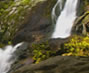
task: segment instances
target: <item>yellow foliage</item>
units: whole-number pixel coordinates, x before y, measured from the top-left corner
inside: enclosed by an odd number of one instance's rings
[[[64,50],[66,50],[66,53],[61,55],[65,56],[89,56],[89,37],[87,35],[86,37],[80,36],[74,36],[70,41],[64,44]]]
[[[49,42],[43,42],[45,43],[37,44],[32,44],[33,54],[33,60],[35,60],[35,63],[39,63],[39,62],[44,60],[50,57],[52,53],[53,54],[56,52],[52,51],[51,50],[51,49],[48,43]]]

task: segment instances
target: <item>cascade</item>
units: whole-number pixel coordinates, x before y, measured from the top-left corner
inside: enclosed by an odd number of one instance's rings
[[[62,9],[62,0],[58,0],[54,7],[53,6],[52,15],[52,20],[55,21],[57,20],[57,16],[55,12],[57,5],[60,9],[61,11]]]
[[[78,11],[76,11],[78,0],[66,0],[65,5],[62,10],[62,5],[63,7],[62,2],[64,0],[58,0],[53,9],[52,14],[52,19],[55,20],[56,20],[56,24],[55,29],[52,35],[52,38],[65,38],[70,36],[71,35],[71,31],[74,21],[75,20],[77,16],[76,13]],[[5,49],[0,48],[0,73],[6,73],[10,70],[11,64],[16,60],[14,59],[10,59],[12,58],[14,53],[18,47],[22,45],[24,43],[20,43],[18,44],[13,47],[12,45],[7,45],[9,46],[5,47]],[[61,11],[60,16],[59,14],[58,18],[55,12],[55,10],[57,6],[58,4]]]
[[[56,13],[55,12],[56,6],[60,4],[60,8],[59,6],[60,10],[62,7],[62,1],[64,0],[58,0],[54,7],[52,11],[52,18],[53,20],[56,19],[56,25],[54,31],[52,35],[52,38],[66,38],[70,36],[71,34],[71,30],[74,22],[77,17],[76,12],[77,14],[77,6],[78,0],[66,0],[64,7],[61,12],[57,19],[56,18]]]
[[[10,59],[12,58],[14,53],[18,47],[22,45],[24,43],[20,43],[15,46],[14,47],[11,45],[6,46],[5,49],[1,49],[0,47],[0,73],[6,73],[10,70],[11,64],[16,60],[14,59]]]

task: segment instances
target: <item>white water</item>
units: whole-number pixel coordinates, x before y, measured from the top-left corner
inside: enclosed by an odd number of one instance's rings
[[[10,58],[14,57],[13,56],[13,54],[19,46],[20,46],[24,43],[21,43],[17,44],[17,45],[13,47],[12,45],[8,45],[8,46],[4,48],[6,49],[1,49],[0,47],[0,73],[7,73],[8,72],[10,68],[12,63],[13,63],[15,59],[14,60]]]
[[[55,30],[54,31],[52,35],[52,38],[66,38],[70,36],[71,35],[71,31],[74,21],[75,20],[77,16],[76,13],[78,11],[76,11],[78,0],[66,0],[66,2],[64,8],[61,12],[61,13],[56,22]],[[54,17],[55,18],[56,17],[55,10],[55,9],[58,3],[59,4],[61,1],[62,3],[62,0],[58,0],[56,4],[53,9],[52,14],[52,19]],[[62,5],[59,6],[62,7]]]

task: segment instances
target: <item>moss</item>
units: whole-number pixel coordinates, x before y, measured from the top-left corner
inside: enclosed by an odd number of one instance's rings
[[[89,22],[89,13],[82,21],[81,23],[83,24],[87,24],[85,23]]]

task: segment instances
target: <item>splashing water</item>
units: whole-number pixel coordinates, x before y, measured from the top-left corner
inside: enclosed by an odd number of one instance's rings
[[[8,72],[10,68],[12,63],[13,63],[15,59],[14,60],[10,58],[14,57],[13,56],[13,54],[19,46],[20,46],[24,43],[20,43],[15,46],[14,47],[11,45],[6,46],[5,49],[1,49],[0,47],[0,73],[7,73]],[[11,59],[11,60],[10,61],[10,59]]]
[[[60,15],[56,21],[56,24],[55,29],[52,35],[52,38],[66,38],[70,36],[71,35],[71,31],[75,18],[76,20],[77,14],[76,16],[77,10],[76,11],[78,0],[66,0],[66,2],[63,10],[62,10]],[[52,18],[57,16],[55,14],[55,9],[57,5],[58,4],[63,0],[58,0],[58,1],[54,7],[52,13]],[[61,6],[62,6],[62,5],[61,4]]]

